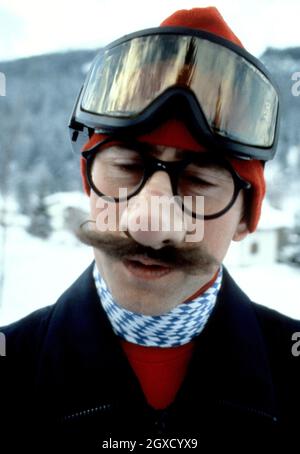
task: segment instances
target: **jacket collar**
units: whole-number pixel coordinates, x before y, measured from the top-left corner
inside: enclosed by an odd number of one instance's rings
[[[137,380],[101,306],[92,275],[93,262],[70,288],[62,295],[54,307],[43,349],[38,381],[64,391],[64,402],[61,406],[61,413],[71,412],[98,403],[120,405],[120,402],[136,402],[140,405],[145,405],[145,400]],[[187,376],[175,401],[190,404],[198,397],[190,389],[198,390],[201,383],[206,391],[207,399],[251,410],[275,418],[277,413],[269,364],[265,345],[253,305],[224,269],[223,283],[213,312],[204,330],[196,340],[196,347]],[[74,404],[74,391],[77,397]]]
[[[221,403],[228,406],[270,418],[273,422],[277,420],[278,412],[271,372],[266,347],[256,314],[254,305],[236,284],[230,276],[226,269],[224,269],[223,283],[220,290],[215,308],[202,334],[197,338],[195,351],[192,360],[189,375],[182,388],[182,398],[187,399],[189,388],[201,385],[206,391],[209,400]]]

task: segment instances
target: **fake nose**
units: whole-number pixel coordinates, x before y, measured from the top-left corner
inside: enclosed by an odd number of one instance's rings
[[[181,206],[176,201],[173,195],[169,176],[164,171],[158,171],[148,180],[140,192],[129,200],[127,206],[121,215],[120,224],[122,230],[127,232],[136,242],[154,249],[160,249],[168,245],[177,246],[184,242],[187,231]]]

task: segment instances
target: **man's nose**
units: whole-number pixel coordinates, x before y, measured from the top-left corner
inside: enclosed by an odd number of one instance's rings
[[[183,243],[187,232],[181,207],[174,199],[170,179],[167,173],[163,171],[158,171],[153,174],[139,193],[127,202],[127,206],[122,213],[120,221],[120,227],[124,230],[137,242],[143,245],[158,249],[168,245],[178,246]]]

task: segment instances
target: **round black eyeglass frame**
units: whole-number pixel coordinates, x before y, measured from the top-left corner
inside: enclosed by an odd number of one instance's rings
[[[125,201],[136,195],[143,187],[151,176],[157,171],[165,171],[169,176],[171,184],[173,195],[182,198],[178,191],[178,180],[181,173],[187,165],[195,161],[195,153],[192,154],[187,151],[187,157],[179,161],[162,161],[152,156],[148,152],[154,147],[142,142],[118,140],[110,138],[104,140],[90,149],[82,152],[81,154],[86,161],[86,175],[88,183],[95,193],[102,198],[113,199],[116,203]],[[92,178],[92,165],[97,153],[101,151],[103,147],[107,148],[111,144],[118,144],[140,152],[141,157],[144,161],[144,174],[139,185],[134,192],[125,198],[118,198],[110,196],[101,192],[95,185]],[[223,215],[232,207],[236,200],[240,191],[244,189],[248,190],[251,188],[251,184],[240,177],[227,160],[219,156],[214,155],[212,161],[212,152],[201,152],[197,158],[204,162],[213,162],[226,168],[230,173],[233,179],[234,185],[234,191],[230,202],[223,209],[216,213],[207,215],[198,214],[189,210],[188,208],[184,207],[185,211],[194,218],[207,220],[217,218]]]

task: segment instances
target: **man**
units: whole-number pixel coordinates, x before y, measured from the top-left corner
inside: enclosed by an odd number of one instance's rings
[[[109,46],[95,60],[75,106],[70,125],[74,147],[80,149],[83,185],[90,198],[90,218],[78,232],[79,239],[94,247],[95,261],[61,297],[54,306],[44,308],[1,330],[6,335],[7,355],[2,361],[4,427],[15,431],[10,443],[37,445],[42,452],[45,446],[84,447],[86,452],[101,448],[193,448],[205,453],[221,447],[244,452],[248,449],[297,446],[299,359],[292,354],[292,335],[300,330],[300,323],[251,302],[232,280],[222,264],[231,240],[239,241],[256,228],[265,191],[264,162],[274,156],[278,129],[278,95],[267,69],[246,51],[214,7],[177,11],[157,28],[127,36]],[[166,205],[154,205],[158,197]]]

